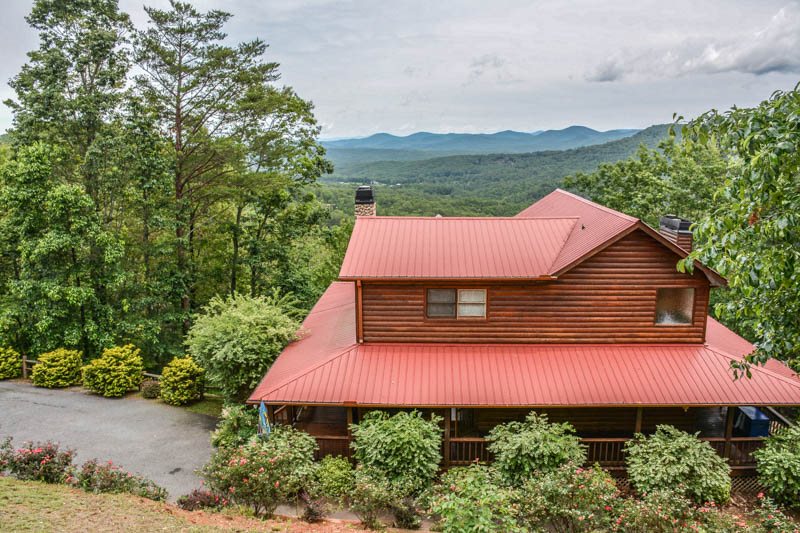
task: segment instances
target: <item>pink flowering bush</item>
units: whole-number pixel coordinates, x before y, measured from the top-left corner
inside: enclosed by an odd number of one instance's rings
[[[218,449],[201,473],[208,488],[217,495],[223,496],[233,503],[250,507],[257,516],[270,516],[281,502],[296,500],[302,489],[313,480],[315,439],[305,433],[286,426],[277,426],[267,439],[252,441],[238,447]]]
[[[740,531],[747,531],[747,524],[742,519],[725,512],[721,512],[716,504],[711,502],[698,506],[688,498],[673,491],[663,490],[644,494],[639,498],[620,499],[618,513],[612,524],[611,531],[629,533],[664,533],[696,531],[722,533]]]
[[[59,449],[59,444],[48,441],[44,443],[27,442],[20,448],[14,450],[11,438],[7,438],[0,447],[0,472],[7,471],[19,479],[41,481],[49,483],[60,483],[65,481],[70,473],[75,452],[70,449],[63,451]]]
[[[144,477],[130,473],[109,461],[105,463],[100,463],[95,458],[84,463],[74,480],[74,484],[88,492],[99,493],[127,493],[158,501],[166,501],[167,491],[150,480]]]
[[[542,473],[536,473],[526,480],[516,492],[515,500],[519,503],[519,523],[529,530],[543,530],[551,527],[558,531],[592,531],[608,529],[613,521],[620,495],[614,480],[607,472],[598,467],[584,468],[569,463],[554,470]]]
[[[193,511],[207,509],[218,510],[228,505],[228,499],[210,491],[201,489],[195,489],[189,494],[181,496],[177,501],[177,505],[181,508],[188,511]]]
[[[800,524],[795,522],[781,511],[772,499],[761,493],[758,495],[759,505],[750,514],[750,519],[756,526],[756,531],[767,533],[797,533],[800,529]]]

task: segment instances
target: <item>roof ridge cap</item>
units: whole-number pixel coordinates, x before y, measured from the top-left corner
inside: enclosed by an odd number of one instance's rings
[[[505,221],[528,220],[548,220],[579,219],[581,216],[573,215],[545,216],[531,216],[527,217],[515,216],[475,216],[473,217],[467,216],[396,216],[359,216],[357,220],[450,220],[494,220]]]
[[[547,270],[552,274],[554,265],[556,265],[560,258],[564,253],[564,251],[570,239],[576,231],[578,227],[577,223],[581,217],[574,217],[574,222],[569,232],[565,233],[561,242],[558,253],[554,255],[553,259],[549,265]]]
[[[591,206],[623,219],[634,222],[641,220],[640,219],[626,214],[590,200],[574,193],[558,188],[557,188],[552,192],[557,192],[573,198]]]
[[[800,380],[782,375],[767,368],[764,365],[750,365],[750,367],[759,372],[765,373],[771,377],[776,378],[800,389]],[[745,357],[738,357],[728,353],[717,347],[712,347],[708,345],[705,345],[705,349],[718,356],[723,357],[729,360],[733,359],[740,360],[745,360]]]

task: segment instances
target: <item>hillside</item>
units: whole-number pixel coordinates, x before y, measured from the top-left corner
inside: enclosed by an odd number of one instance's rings
[[[668,124],[650,127],[626,138],[602,144],[567,150],[514,154],[460,155],[408,161],[376,161],[350,165],[325,178],[319,189],[319,196],[338,211],[334,218],[351,213],[353,191],[356,184],[371,183],[375,186],[379,213],[385,215],[513,215],[560,184],[564,176],[580,171],[590,172],[603,162],[611,162],[629,157],[642,144],[652,147],[667,135]]]
[[[454,133],[440,134],[425,132],[420,132],[405,136],[397,136],[381,132],[365,138],[322,141],[330,157],[338,167],[352,163],[382,160],[410,160],[425,159],[441,155],[454,155],[504,153],[526,153],[551,150],[563,150],[603,143],[632,136],[639,130],[611,130],[602,132],[581,126],[571,126],[565,129],[534,132],[503,131],[491,134],[464,134]]]

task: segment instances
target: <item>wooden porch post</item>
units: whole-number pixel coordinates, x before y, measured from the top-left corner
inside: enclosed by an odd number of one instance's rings
[[[347,434],[349,438],[351,435],[351,431],[350,427],[353,422],[354,418],[353,414],[354,408],[350,407],[346,407],[347,427]]]
[[[636,416],[634,433],[636,434],[642,432],[643,407],[638,407],[636,411]]]
[[[274,426],[275,424],[275,409],[274,405],[267,405],[266,407],[268,420],[270,424],[270,425]]]
[[[444,446],[443,455],[443,460],[445,468],[450,468],[450,441],[451,419],[451,409],[447,408],[449,409],[445,409],[444,424],[444,437],[443,442]]]
[[[731,454],[731,440],[733,432],[734,420],[735,406],[727,406],[726,417],[725,436],[725,441],[723,457],[726,458],[730,458]]]

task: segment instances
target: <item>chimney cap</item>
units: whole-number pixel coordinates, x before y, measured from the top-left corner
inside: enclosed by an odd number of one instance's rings
[[[362,185],[357,188],[355,195],[355,204],[374,204],[375,202],[373,190],[370,185]]]
[[[675,215],[665,215],[660,218],[660,227],[677,231],[690,231],[691,221],[682,218]]]

